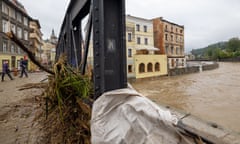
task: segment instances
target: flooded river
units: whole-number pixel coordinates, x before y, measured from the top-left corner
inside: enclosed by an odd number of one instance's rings
[[[151,99],[157,103],[161,103],[183,110],[201,118],[208,121],[215,122],[219,124],[228,129],[231,129],[239,133],[240,133],[240,63],[219,63],[219,68],[214,70],[206,71],[199,73],[192,74],[180,76],[168,77],[162,77],[158,79],[138,82],[132,84],[134,88]]]

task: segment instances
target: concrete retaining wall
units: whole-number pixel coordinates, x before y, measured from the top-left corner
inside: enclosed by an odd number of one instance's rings
[[[170,76],[173,76],[186,74],[195,73],[199,72],[199,67],[198,66],[195,66],[191,67],[184,68],[170,69],[168,72],[169,77]]]
[[[220,59],[219,61],[224,62],[240,62],[240,55],[239,57],[231,58]]]
[[[186,74],[195,73],[208,70],[212,70],[218,68],[219,66],[219,64],[215,62],[210,62],[212,63],[203,63],[197,66],[193,66],[184,68],[171,69],[168,71],[168,75],[171,76],[181,75]]]
[[[215,62],[212,64],[203,65],[202,68],[203,71],[217,69],[219,66],[219,64]]]

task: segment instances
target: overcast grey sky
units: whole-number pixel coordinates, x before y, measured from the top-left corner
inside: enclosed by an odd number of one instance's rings
[[[165,19],[180,25],[184,25],[185,29],[185,46],[186,52],[196,48],[200,48],[219,41],[224,41],[228,40],[233,37],[240,37],[240,0],[146,0],[126,0],[126,13],[135,16],[150,19],[157,17],[162,17]],[[35,1],[29,0],[19,0],[25,7],[29,15],[34,18],[39,19],[42,29],[41,29],[43,33],[45,38],[50,37],[49,36],[53,27],[57,35],[58,35],[65,12],[69,0],[39,0]]]

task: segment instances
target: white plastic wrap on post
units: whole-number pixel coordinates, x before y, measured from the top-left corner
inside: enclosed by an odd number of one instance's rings
[[[134,90],[134,89],[128,88],[111,91],[105,93],[96,100],[93,106],[91,124],[91,132],[92,136],[91,140],[92,144],[159,144],[163,143],[170,144],[174,144],[179,142],[179,138],[175,132],[174,128],[172,125],[178,122],[177,118],[168,111],[160,109],[157,105],[147,98],[143,96]]]

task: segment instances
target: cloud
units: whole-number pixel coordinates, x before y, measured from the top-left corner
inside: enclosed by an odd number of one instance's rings
[[[42,28],[41,29],[44,35],[43,34],[44,39],[49,38],[49,37],[51,34],[52,29],[54,29],[56,34],[58,35],[63,19],[66,11],[69,0],[47,0],[35,1],[23,0],[19,0],[24,6],[28,13],[32,18],[37,19],[39,20]]]
[[[185,50],[189,51],[192,49],[204,47],[212,43],[220,41],[224,41],[229,39],[240,35],[240,12],[239,14],[240,0],[166,0],[126,0],[126,13],[135,16],[150,19],[157,17],[165,17],[163,18],[170,21],[180,25],[184,25],[185,29]],[[48,38],[51,33],[52,28],[56,29],[55,30],[56,34],[58,34],[66,11],[67,5],[70,0],[41,0],[36,1],[24,0],[18,0],[22,2],[31,17],[39,19],[42,27],[42,31],[44,34],[44,38]]]

